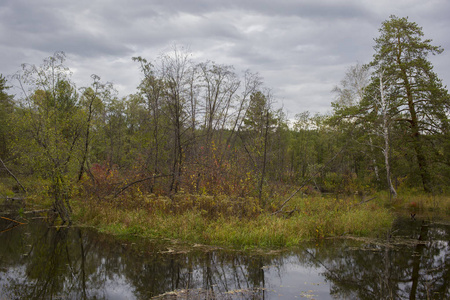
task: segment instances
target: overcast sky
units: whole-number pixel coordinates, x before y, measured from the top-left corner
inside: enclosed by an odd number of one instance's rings
[[[442,54],[430,58],[438,75],[446,86],[450,86],[450,0],[442,0],[231,0],[204,0],[200,1],[178,0],[70,0],[0,0],[0,74],[11,75],[18,71],[22,63],[41,64],[43,59],[58,51],[64,51],[67,56],[66,64],[73,72],[73,79],[78,87],[90,84],[90,74],[96,74],[104,80],[113,82],[121,97],[135,92],[141,78],[137,64],[130,59],[134,56],[142,56],[151,61],[164,51],[169,51],[174,44],[181,47],[188,47],[197,61],[210,60],[220,64],[233,65],[238,73],[248,69],[261,75],[264,79],[265,86],[272,89],[279,108],[283,106],[290,116],[305,111],[325,113],[331,111],[332,88],[340,82],[349,66],[372,60],[374,41],[382,22],[393,14],[399,17],[408,17],[422,27],[426,38],[431,38],[434,45],[439,45],[446,49]]]

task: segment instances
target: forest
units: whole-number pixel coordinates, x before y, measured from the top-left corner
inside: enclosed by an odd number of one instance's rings
[[[350,66],[330,95],[333,110],[328,114],[312,114],[306,110],[291,117],[282,109],[276,109],[276,96],[264,84],[258,73],[236,71],[234,66],[192,60],[190,54],[177,48],[154,59],[133,56],[129,64],[142,79],[134,94],[119,96],[112,84],[92,74],[90,86],[79,87],[72,81],[70,68],[65,63],[65,52],[56,52],[42,61],[41,65],[25,64],[12,78],[0,77],[0,197],[7,198],[26,192],[29,199],[45,199],[63,222],[71,223],[74,215],[94,216],[87,212],[87,207],[101,209],[112,206],[115,212],[144,208],[146,212],[159,211],[182,214],[195,206],[200,215],[214,218],[231,215],[241,218],[252,218],[263,213],[290,216],[307,211],[306,204],[290,206],[292,198],[331,195],[336,203],[348,198],[347,208],[381,192],[393,202],[404,193],[416,193],[428,195],[448,195],[450,183],[450,134],[449,129],[450,99],[447,89],[434,71],[429,56],[442,53],[443,49],[424,37],[421,27],[405,18],[393,16],[384,21],[374,42],[373,61]],[[10,92],[10,85],[18,86],[22,92],[12,96]],[[319,226],[311,230],[319,233]]]

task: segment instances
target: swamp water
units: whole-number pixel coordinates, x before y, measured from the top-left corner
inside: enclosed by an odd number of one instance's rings
[[[327,239],[302,244],[298,248],[286,250],[267,250],[237,251],[199,245],[190,246],[172,242],[154,242],[146,240],[125,241],[85,228],[50,227],[41,220],[33,220],[28,216],[28,224],[20,225],[3,217],[0,221],[0,299],[262,299],[450,299],[450,224],[426,218],[399,218],[390,233],[376,240],[347,238]]]

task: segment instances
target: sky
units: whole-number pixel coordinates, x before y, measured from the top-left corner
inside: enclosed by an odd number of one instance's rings
[[[67,57],[66,64],[73,73],[72,79],[78,87],[87,86],[91,83],[90,74],[96,74],[104,81],[112,82],[121,97],[134,93],[142,78],[138,64],[130,59],[135,56],[141,56],[150,61],[156,60],[160,54],[171,51],[175,45],[189,50],[194,60],[200,62],[213,61],[219,64],[232,65],[239,75],[248,69],[259,74],[263,78],[265,87],[271,89],[278,108],[282,107],[289,117],[305,111],[324,114],[332,111],[331,102],[336,98],[331,89],[340,83],[349,67],[359,63],[369,63],[374,53],[373,46],[382,22],[392,15],[408,18],[422,27],[425,37],[433,40],[432,44],[442,46],[446,51],[439,55],[430,57],[435,71],[445,86],[450,86],[450,17],[450,0],[238,0],[124,0],[0,0],[0,75],[9,76],[20,70],[22,63],[40,65],[46,57],[53,55],[55,51],[64,51]]]

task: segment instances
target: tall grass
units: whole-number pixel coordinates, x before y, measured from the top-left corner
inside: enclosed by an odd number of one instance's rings
[[[140,199],[134,199],[134,205],[127,209],[120,208],[114,205],[97,204],[79,201],[74,206],[75,218],[77,222],[96,227],[103,231],[119,235],[136,235],[144,237],[178,239],[195,243],[233,246],[242,248],[249,247],[285,247],[297,245],[300,241],[343,235],[356,235],[367,236],[374,235],[389,228],[393,220],[393,216],[388,209],[372,204],[357,205],[353,199],[337,200],[333,198],[313,197],[291,199],[289,206],[285,208],[289,213],[272,214],[272,212],[262,210],[253,198],[231,199],[224,197],[217,197],[185,195],[176,199],[151,196],[151,202],[147,196]]]

